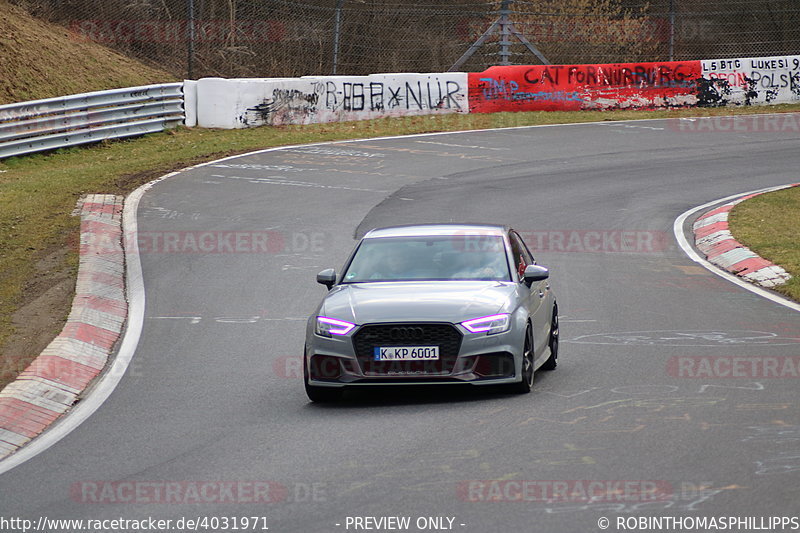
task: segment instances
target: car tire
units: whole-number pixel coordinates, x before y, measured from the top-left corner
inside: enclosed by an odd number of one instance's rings
[[[309,384],[309,375],[306,361],[304,355],[303,366],[304,382],[306,394],[311,401],[317,403],[332,403],[340,400],[343,394],[343,388],[324,387],[314,386]]]
[[[559,337],[560,333],[559,330],[558,309],[557,305],[554,305],[553,314],[551,321],[551,327],[550,336],[548,344],[550,349],[550,356],[540,368],[548,371],[557,369],[557,361],[559,349]]]
[[[523,349],[521,377],[520,382],[512,385],[512,390],[520,394],[525,394],[530,393],[533,385],[535,374],[534,369],[533,338],[532,329],[529,323],[526,331]]]

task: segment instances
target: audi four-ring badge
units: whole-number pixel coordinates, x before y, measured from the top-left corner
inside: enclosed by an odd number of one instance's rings
[[[308,322],[304,352],[304,381],[307,394],[313,402],[337,401],[346,388],[381,385],[423,385],[446,384],[505,385],[520,393],[530,392],[536,369],[551,370],[556,368],[559,342],[558,309],[549,281],[549,270],[538,265],[518,233],[509,227],[493,225],[431,224],[382,228],[369,231],[355,247],[339,276],[332,268],[319,273],[316,280],[329,290]]]

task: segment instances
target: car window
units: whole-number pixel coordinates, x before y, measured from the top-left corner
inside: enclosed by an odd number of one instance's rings
[[[503,239],[496,235],[447,235],[437,236],[370,238],[363,240],[354,255],[343,276],[343,283],[354,283],[380,281],[449,280],[488,280],[507,281],[511,280]]]
[[[528,264],[536,264],[535,258],[527,245],[522,238],[517,232],[512,230],[512,232],[516,237],[519,241],[521,245],[523,255],[525,258]]]
[[[520,281],[523,277],[525,269],[528,265],[533,264],[533,260],[532,256],[517,233],[513,231],[508,233],[515,266]]]

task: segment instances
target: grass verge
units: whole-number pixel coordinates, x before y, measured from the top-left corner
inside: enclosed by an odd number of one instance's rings
[[[791,188],[760,195],[736,205],[730,214],[729,227],[737,240],[764,258],[784,268],[793,277],[787,283],[774,289],[779,292],[800,303],[800,186]]]
[[[15,377],[44,347],[60,329],[69,310],[70,295],[62,290],[59,299],[50,294],[57,281],[70,288],[74,285],[79,221],[70,214],[82,193],[107,193],[126,194],[142,184],[171,170],[226,156],[274,146],[326,141],[433,132],[583,122],[785,112],[800,112],[800,105],[780,105],[767,108],[735,108],[594,112],[539,112],[409,117],[359,122],[236,130],[179,129],[131,140],[102,143],[88,148],[70,148],[47,154],[8,159],[0,162],[0,387]]]

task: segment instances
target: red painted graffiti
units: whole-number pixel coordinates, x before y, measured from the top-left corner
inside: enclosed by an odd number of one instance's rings
[[[697,80],[702,77],[701,61],[683,62],[634,63],[579,65],[496,66],[480,73],[469,73],[469,90],[470,112],[537,111],[599,109],[680,107],[697,104]]]

